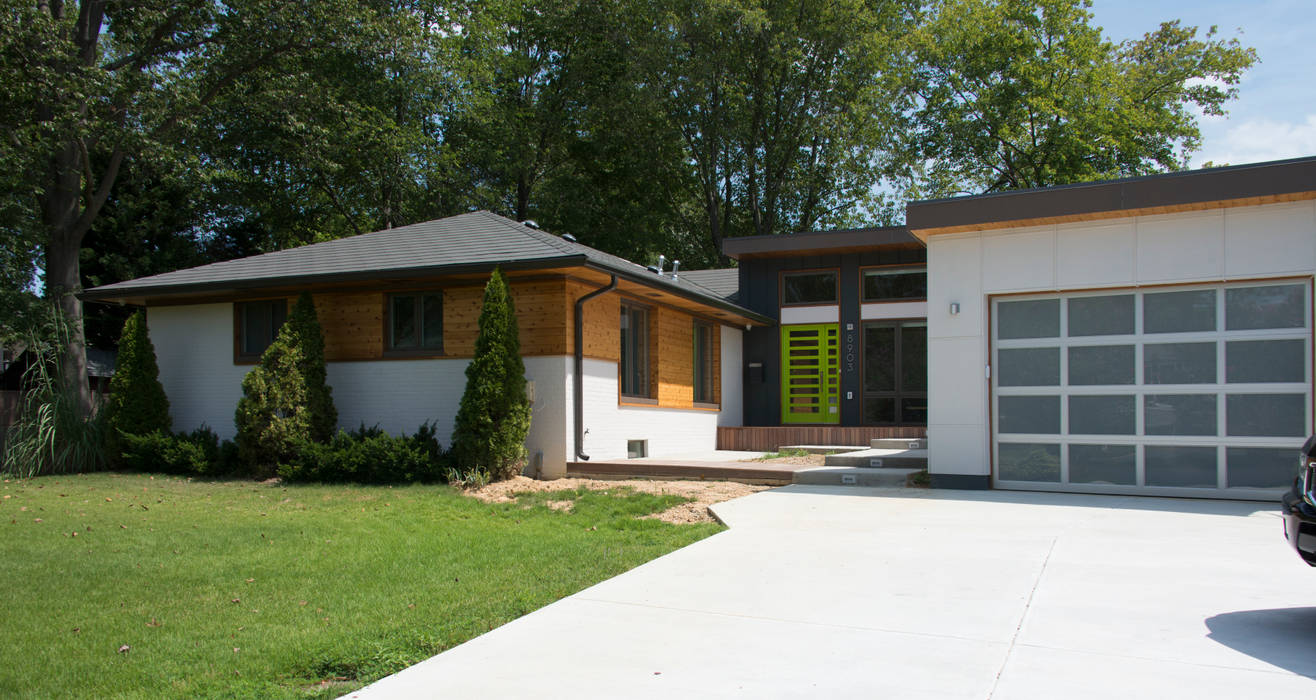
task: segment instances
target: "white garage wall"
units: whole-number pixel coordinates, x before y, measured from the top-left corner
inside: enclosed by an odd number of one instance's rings
[[[935,474],[989,476],[987,303],[990,295],[1018,292],[1053,291],[1312,275],[1316,268],[1316,202],[1306,201],[1092,222],[932,236],[928,241],[929,415],[930,470]],[[953,316],[948,312],[951,302],[960,304],[960,313]]]

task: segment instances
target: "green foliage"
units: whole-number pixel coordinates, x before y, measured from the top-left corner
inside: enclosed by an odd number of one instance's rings
[[[520,355],[517,321],[509,287],[501,272],[495,269],[485,289],[473,359],[466,369],[466,385],[455,421],[451,442],[452,467],[461,475],[469,475],[478,470],[487,471],[494,480],[506,479],[521,473],[526,453],[524,442],[529,429],[531,412],[527,397],[524,364]]]
[[[333,436],[338,422],[338,415],[332,399],[332,389],[327,384],[323,334],[310,292],[303,292],[294,305],[286,322],[302,355],[298,365],[305,386],[308,416],[310,427],[309,439],[316,442],[326,442]]]
[[[106,433],[105,440],[106,458],[115,466],[124,450],[124,437],[130,435],[143,435],[159,432],[168,434],[172,426],[168,399],[158,378],[159,372],[144,313],[138,310],[126,322],[119,342],[115,373],[110,382],[110,395],[102,410]]]
[[[144,434],[126,434],[122,436],[123,452],[118,467],[135,472],[154,472],[184,475],[216,475],[221,472],[220,443],[215,433],[204,427],[190,433],[172,434],[162,430]]]
[[[1045,186],[1182,169],[1201,142],[1197,114],[1222,115],[1225,103],[1235,97],[1240,76],[1256,61],[1256,53],[1233,40],[1216,40],[1214,26],[1199,40],[1197,28],[1169,21],[1140,39],[1112,44],[1093,23],[1088,0],[945,0],[933,4],[931,12],[909,38],[916,66],[909,85],[920,101],[910,136],[911,147],[920,160],[912,194],[924,197]]]
[[[445,473],[442,464],[443,454],[433,426],[427,422],[412,436],[394,437],[376,428],[348,432],[340,431],[326,444],[303,442],[298,447],[298,456],[279,466],[278,475],[289,482],[415,483],[440,481]]]
[[[3,454],[0,458],[0,473],[24,478],[41,475],[90,471],[105,467],[103,425],[97,416],[86,417],[81,411],[79,397],[60,378],[64,370],[62,348],[67,345],[71,330],[59,312],[42,312],[44,324],[22,336],[22,343],[34,358],[23,377],[23,395],[18,418],[4,433]]]
[[[306,383],[300,368],[303,356],[294,332],[286,322],[257,365],[247,374],[242,383],[243,397],[239,399],[235,416],[237,435],[236,441],[242,462],[257,476],[273,476],[278,465],[295,458],[299,447],[311,432],[311,421]]]

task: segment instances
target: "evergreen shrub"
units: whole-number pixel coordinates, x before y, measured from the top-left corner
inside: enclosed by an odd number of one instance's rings
[[[110,394],[103,408],[106,456],[111,466],[122,467],[127,436],[143,436],[155,433],[169,434],[172,425],[167,397],[159,378],[159,371],[154,349],[149,337],[145,315],[139,311],[130,316],[125,323],[119,343],[115,371],[110,383]]]

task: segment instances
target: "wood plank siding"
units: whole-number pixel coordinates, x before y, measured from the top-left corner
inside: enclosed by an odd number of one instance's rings
[[[897,438],[926,438],[927,429],[922,426],[867,427],[827,426],[719,426],[717,430],[717,450],[775,451],[785,446],[802,445],[867,446],[872,439]]]

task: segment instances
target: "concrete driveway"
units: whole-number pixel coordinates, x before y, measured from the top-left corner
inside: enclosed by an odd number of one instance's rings
[[[1287,549],[1276,509],[1271,504],[1007,492],[926,491],[793,486],[757,494],[714,507],[731,529],[565,599],[348,696],[363,698],[997,698],[1051,699],[1312,697],[1316,692],[1316,574]]]

